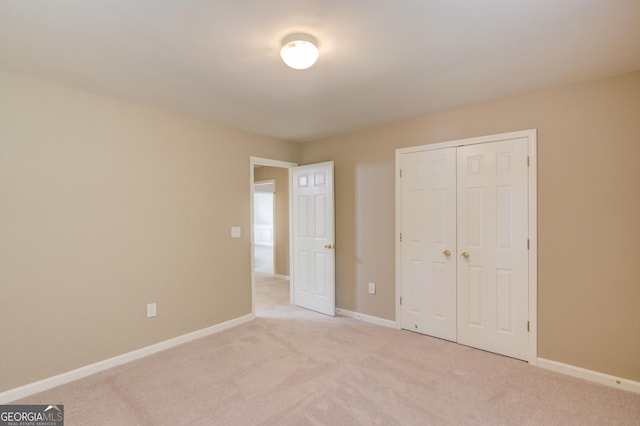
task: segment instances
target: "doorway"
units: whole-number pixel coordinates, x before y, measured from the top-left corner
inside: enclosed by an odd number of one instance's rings
[[[250,202],[252,254],[251,258],[252,296],[252,311],[254,315],[264,315],[274,306],[291,303],[290,263],[290,220],[291,208],[289,204],[289,188],[290,184],[289,169],[297,164],[275,160],[255,157],[250,158],[250,173],[251,191]]]
[[[289,304],[312,310],[329,315],[335,316],[335,223],[334,200],[334,165],[332,161],[298,167],[293,163],[250,157],[250,210],[251,224],[254,225],[254,198],[256,181],[275,179],[275,208],[277,212],[279,203],[288,202],[287,213],[276,213],[277,221],[287,218],[288,225],[276,222],[273,229],[279,229],[274,234],[275,264],[275,273],[270,277],[255,271],[255,228],[251,226],[251,245],[252,313],[256,315],[258,297],[263,291],[257,292],[257,287],[270,279],[288,279]],[[287,197],[279,196],[278,181],[283,182],[284,178],[279,179],[269,175],[279,169],[287,169]],[[287,237],[279,238],[278,233],[288,230]],[[281,192],[285,192],[284,185]]]

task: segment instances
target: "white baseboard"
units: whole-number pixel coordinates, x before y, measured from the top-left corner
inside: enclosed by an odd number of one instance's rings
[[[537,366],[549,370],[569,375],[578,378],[629,391],[640,394],[640,382],[635,381],[614,376],[555,361],[539,358],[537,360]]]
[[[386,327],[397,329],[398,327],[395,321],[393,321],[369,315],[351,311],[344,309],[340,308],[336,308],[336,314],[340,316],[357,319],[365,322],[374,324]]]
[[[67,372],[0,393],[0,405],[26,397],[91,375],[150,355],[188,342],[235,327],[250,321],[256,317],[252,313],[244,316],[189,333],[155,344],[120,355],[101,361]]]

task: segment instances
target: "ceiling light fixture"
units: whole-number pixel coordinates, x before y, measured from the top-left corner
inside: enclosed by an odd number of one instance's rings
[[[302,70],[311,67],[317,60],[319,56],[319,51],[317,47],[317,42],[315,38],[307,34],[291,34],[283,39],[280,54],[285,64],[294,69]]]

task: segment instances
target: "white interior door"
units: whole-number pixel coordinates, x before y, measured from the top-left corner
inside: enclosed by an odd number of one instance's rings
[[[334,162],[322,163],[292,168],[293,240],[293,265],[292,278],[294,302],[298,306],[333,316],[335,315],[335,229],[334,206]]]
[[[402,328],[449,340],[456,341],[456,148],[449,148],[407,154],[400,156],[400,165],[402,172],[401,198],[402,222],[401,271],[403,281]]]
[[[527,328],[528,314],[528,194],[527,139],[511,140],[458,147],[458,197],[458,230],[457,234],[458,260],[457,280],[458,284],[458,342],[467,345],[521,359],[527,359],[528,332]]]

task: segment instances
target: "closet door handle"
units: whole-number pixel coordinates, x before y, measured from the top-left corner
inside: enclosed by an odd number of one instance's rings
[[[466,260],[467,259],[469,259],[470,255],[467,251],[463,252],[460,256]]]
[[[444,256],[449,257],[451,255],[451,251],[447,249],[448,250],[444,250],[442,253]]]

